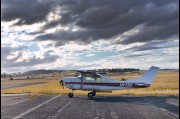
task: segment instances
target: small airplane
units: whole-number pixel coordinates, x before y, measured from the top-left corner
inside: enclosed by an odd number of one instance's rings
[[[156,67],[152,66],[149,70],[145,72],[145,74],[138,78],[137,78],[130,80],[122,81],[114,80],[106,76],[104,76],[93,71],[76,71],[81,74],[80,75],[76,77],[71,77],[60,80],[60,84],[61,83],[63,87],[64,85],[72,91],[67,95],[71,98],[73,97],[73,91],[75,90],[79,90],[92,91],[88,93],[88,97],[91,98],[93,98],[96,94],[96,92],[107,91],[117,90],[135,88],[145,88],[151,86],[152,82],[154,79],[156,75],[159,70],[159,67]]]

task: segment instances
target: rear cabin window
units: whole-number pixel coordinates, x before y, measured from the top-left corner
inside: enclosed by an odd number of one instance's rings
[[[103,78],[99,77],[101,78],[97,78],[97,81],[100,82],[106,82],[107,80]]]

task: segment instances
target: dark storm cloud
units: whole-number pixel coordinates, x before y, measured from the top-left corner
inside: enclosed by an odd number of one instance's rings
[[[125,37],[123,41],[120,41],[117,43],[126,44],[137,42],[145,42],[155,40],[166,40],[169,38],[174,37],[178,38],[179,26],[179,0],[132,0],[126,0],[122,1],[112,0],[89,0],[91,1],[83,0],[66,0],[62,1],[52,0],[41,0],[43,1],[31,0],[26,1],[24,0],[3,0],[1,8],[2,10],[2,15],[1,19],[4,21],[10,21],[16,19],[20,19],[15,25],[27,24],[31,24],[43,21],[47,23],[41,28],[41,31],[56,27],[58,25],[67,26],[78,26],[82,30],[72,31],[71,29],[67,30],[60,30],[50,34],[39,34],[36,39],[40,41],[47,40],[52,40],[56,42],[56,45],[62,45],[67,43],[70,41],[74,41],[85,44],[101,39],[112,39],[123,33],[128,31],[138,26],[143,24],[143,27],[138,33]],[[47,22],[46,17],[50,12],[54,12],[58,6],[61,11],[58,16],[61,16],[61,19]]]
[[[23,48],[13,48],[6,46],[7,47],[1,46],[1,60],[2,66],[3,68],[14,67],[19,67],[32,66],[40,64],[50,63],[56,61],[59,57],[60,56],[56,55],[49,54],[55,52],[51,50],[50,50],[44,53],[44,58],[42,59],[38,58],[34,56],[30,58],[27,60],[22,61],[18,62],[15,62],[20,59],[21,59],[23,54],[22,49]],[[6,58],[10,55],[11,55],[11,53],[15,52],[13,51],[18,51],[18,55],[10,59]]]
[[[134,54],[126,56],[127,58],[140,57],[150,55],[149,53],[143,53],[141,54]]]
[[[147,42],[144,44],[140,46],[136,46],[125,50],[141,51],[144,51],[158,49],[172,48],[179,47],[179,45],[178,44],[174,45],[167,45],[167,44],[164,46],[159,46],[157,45],[162,43],[162,41],[158,41],[160,42]]]
[[[1,62],[3,62],[7,60],[8,55],[9,55],[14,52],[16,51],[21,51],[28,48],[28,46],[22,46],[15,48],[13,48],[9,46],[5,46],[1,45]],[[19,54],[19,57],[20,59],[21,53],[21,52],[19,52],[18,56]],[[18,57],[16,58],[15,59],[19,58]]]
[[[37,1],[39,0],[26,0],[28,1],[22,0],[2,0],[1,3],[2,4],[1,7],[2,12],[1,13],[1,20],[4,21],[11,21],[16,19],[20,19],[19,20],[15,25],[30,24],[36,23],[39,22],[44,21],[47,14],[50,12],[54,5],[54,2],[52,2],[49,0]]]
[[[41,30],[42,31],[30,32],[26,34],[31,35],[43,34],[45,32]]]
[[[94,40],[99,38],[98,36],[102,33],[99,33],[103,31],[101,31],[99,32],[95,30],[92,30],[88,29],[90,30],[77,31],[73,32],[75,31],[69,32],[71,31],[66,31],[62,30],[55,33],[49,33],[44,35],[40,35],[35,38],[40,41],[49,40],[57,41],[56,44],[61,44],[62,46],[64,42],[75,41],[79,43],[81,43],[86,44],[91,42],[94,41]],[[105,34],[104,36],[106,36]]]
[[[1,46],[1,64],[3,60],[4,61],[5,61],[8,55],[8,53],[9,55],[12,49],[9,47],[5,47]]]
[[[48,55],[50,56],[43,58],[45,59],[35,58],[35,56],[28,61],[25,60],[20,62],[11,62],[9,61],[2,63],[2,67],[6,68],[13,67],[23,67],[32,66],[40,64],[44,64],[49,63],[56,61],[57,58],[58,60],[58,56],[54,56]]]
[[[176,21],[170,22],[167,24],[159,25],[149,26],[145,26],[145,28],[143,28],[140,32],[140,33],[130,36],[126,38],[125,39],[125,40],[120,43],[127,44],[137,42],[145,42],[153,40],[164,40],[175,37],[178,38],[179,36],[179,27],[178,29],[179,24],[178,20]]]

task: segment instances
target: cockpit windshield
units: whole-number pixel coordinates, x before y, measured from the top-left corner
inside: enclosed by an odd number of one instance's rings
[[[81,78],[83,76],[80,74],[76,77]]]

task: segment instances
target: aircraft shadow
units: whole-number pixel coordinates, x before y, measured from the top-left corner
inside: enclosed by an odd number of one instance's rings
[[[85,98],[81,98],[79,97],[80,99],[91,100],[95,102],[106,102],[115,103],[119,102],[120,103],[137,103],[142,105],[145,104],[145,105],[149,104],[155,106],[159,108],[162,108],[179,115],[179,96],[105,96],[107,97],[103,96],[98,96],[98,95],[96,96],[91,99]],[[171,104],[166,101],[170,100],[174,100],[174,98],[177,102],[178,101],[176,105],[175,104]]]

